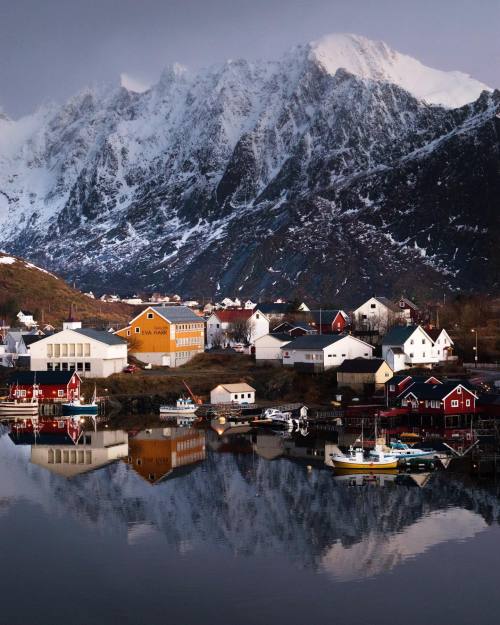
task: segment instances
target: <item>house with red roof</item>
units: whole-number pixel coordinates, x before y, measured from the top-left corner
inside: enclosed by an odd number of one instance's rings
[[[258,309],[253,310],[249,309],[229,309],[214,311],[207,320],[207,348],[222,347],[231,347],[237,344],[253,345],[256,339],[269,333],[269,318]]]

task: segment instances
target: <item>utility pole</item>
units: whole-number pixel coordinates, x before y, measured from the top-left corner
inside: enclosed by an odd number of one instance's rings
[[[478,333],[477,329],[471,329],[471,333],[472,331],[475,335],[475,347],[473,347],[475,353],[474,358],[475,364],[475,368],[477,368],[478,364]]]

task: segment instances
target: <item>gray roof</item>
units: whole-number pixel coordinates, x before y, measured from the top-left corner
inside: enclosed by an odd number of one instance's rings
[[[80,328],[72,330],[78,333],[91,339],[93,339],[109,345],[121,345],[126,344],[126,340],[112,333],[106,331],[93,329],[94,328]]]
[[[338,341],[348,336],[347,334],[327,335],[304,335],[296,338],[286,346],[281,348],[287,350],[294,349],[299,350],[304,349],[321,350]]]
[[[153,309],[166,320],[172,323],[203,323],[204,319],[195,314],[191,309],[185,306],[154,306]]]
[[[308,314],[313,320],[314,322],[318,323],[325,324],[332,324],[335,319],[339,313],[346,319],[347,315],[342,311],[338,309],[328,309],[324,310],[311,310]]]
[[[381,303],[394,312],[400,312],[400,308],[397,304],[386,297],[380,296],[374,296],[375,299]]]
[[[280,341],[289,342],[293,341],[293,337],[289,334],[285,332],[270,332],[268,336],[270,336]]]
[[[413,325],[411,326],[400,326],[392,328],[384,337],[382,343],[384,345],[393,345],[398,346],[403,345],[408,338],[414,333],[418,326]]]
[[[337,372],[346,373],[376,373],[385,362],[383,359],[375,358],[371,359],[365,358],[357,358],[353,359],[348,359],[344,360],[337,370]]]

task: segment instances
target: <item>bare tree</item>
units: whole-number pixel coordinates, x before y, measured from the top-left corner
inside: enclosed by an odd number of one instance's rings
[[[251,339],[252,331],[252,324],[248,320],[238,319],[229,324],[227,333],[229,337],[233,342],[249,344]]]

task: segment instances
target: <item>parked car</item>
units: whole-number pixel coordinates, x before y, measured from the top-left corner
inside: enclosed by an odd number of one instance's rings
[[[138,369],[138,367],[137,366],[133,364],[128,364],[123,370],[124,373],[131,373],[129,374],[135,373]]]

